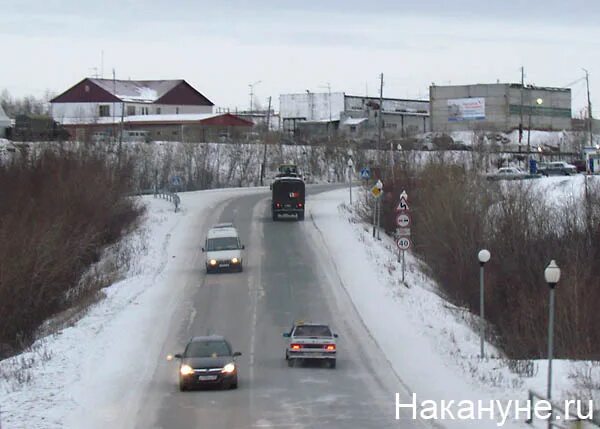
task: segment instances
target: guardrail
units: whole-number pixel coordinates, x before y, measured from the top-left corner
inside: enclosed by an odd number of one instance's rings
[[[552,407],[551,421],[537,418],[536,413],[534,412],[536,400],[548,401],[546,397],[537,393],[533,390],[529,390],[528,394],[530,410],[529,419],[525,422],[535,427],[544,427],[550,429],[585,429],[600,428],[600,420],[595,413],[591,419],[587,419],[583,420],[578,417],[576,411],[570,409],[568,414],[564,408],[555,402],[549,401]],[[587,410],[580,410],[587,414]],[[540,425],[541,421],[544,425]]]
[[[181,202],[180,198],[176,193],[166,190],[156,190],[154,194],[155,198],[157,197],[165,199],[174,203],[174,212],[178,212],[180,206],[180,202]]]

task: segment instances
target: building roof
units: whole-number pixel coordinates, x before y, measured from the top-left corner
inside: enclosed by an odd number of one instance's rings
[[[84,102],[125,102],[151,104],[188,105],[200,105],[213,106],[214,104],[190,85],[184,79],[172,80],[121,80],[90,78],[86,78],[50,101],[53,103]]]
[[[358,125],[368,120],[368,118],[348,118],[343,121],[343,125]]]
[[[175,114],[153,115],[144,115],[126,116],[122,119],[124,124],[139,125],[174,125],[197,124],[212,126],[240,126],[251,127],[255,124],[252,122],[229,113],[209,113],[205,114]],[[121,124],[121,117],[100,117],[98,118],[65,118],[61,123],[66,126],[73,125],[100,125]]]

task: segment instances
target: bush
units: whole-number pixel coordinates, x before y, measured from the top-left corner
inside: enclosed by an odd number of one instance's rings
[[[529,359],[545,357],[547,344],[548,290],[542,272],[551,259],[555,259],[562,268],[561,281],[557,287],[555,346],[557,356],[561,358],[596,359],[600,356],[600,316],[595,303],[600,301],[600,206],[600,188],[589,185],[584,199],[572,198],[560,206],[536,190],[533,181],[489,184],[462,166],[435,159],[419,170],[400,168],[395,172],[396,184],[386,183],[387,194],[393,197],[385,201],[383,222],[388,232],[393,232],[397,197],[403,188],[408,192],[412,218],[412,235],[415,250],[427,264],[442,290],[450,300],[479,314],[479,284],[477,252],[484,247],[490,250],[492,258],[486,266],[486,320],[489,324],[488,335],[510,358]]]
[[[19,349],[33,340],[36,330],[46,319],[71,306],[95,291],[78,288],[78,293],[72,293],[82,275],[91,264],[97,261],[103,248],[119,239],[134,223],[142,211],[129,196],[130,189],[126,172],[131,167],[125,164],[120,170],[101,156],[54,150],[0,167],[0,309],[0,341],[5,351]]]

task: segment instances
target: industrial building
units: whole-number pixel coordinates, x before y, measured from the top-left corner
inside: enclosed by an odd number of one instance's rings
[[[570,130],[572,126],[571,117],[571,90],[567,88],[542,87],[509,83],[460,85],[452,86],[438,86],[434,85],[430,87],[430,119],[433,132],[469,131],[474,130],[509,132],[519,128],[520,123],[523,128],[550,131]]]
[[[313,136],[326,135],[332,132],[338,133],[352,139],[365,139],[374,138],[378,130],[379,115],[382,111],[382,127],[384,136],[403,136],[430,131],[429,118],[429,101],[391,98],[383,98],[383,103],[376,97],[346,95],[342,92],[328,93],[314,93],[307,90],[305,93],[280,95],[280,111],[281,127],[283,131],[293,135],[308,135]]]

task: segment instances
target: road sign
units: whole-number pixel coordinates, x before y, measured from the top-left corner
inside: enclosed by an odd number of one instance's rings
[[[405,190],[404,189],[400,195],[400,199],[404,198],[406,201],[408,198],[408,196]]]
[[[382,184],[381,180],[377,180],[376,184],[375,185],[378,189],[383,190],[383,182]]]
[[[373,186],[370,191],[372,195],[376,198],[380,197],[381,193],[382,195],[382,190],[376,186]]]
[[[401,213],[396,216],[396,223],[399,227],[404,228],[405,228],[409,227],[410,223],[411,220],[409,215],[405,213]]]
[[[399,237],[396,242],[399,249],[402,250],[407,250],[410,248],[411,244],[410,238],[403,236],[401,237]]]
[[[361,179],[366,180],[368,180],[371,176],[370,170],[368,168],[364,167],[363,167],[360,172],[360,175]]]
[[[411,229],[409,228],[396,228],[396,236],[400,237],[403,236],[410,236],[411,234]]]
[[[409,207],[406,199],[402,197],[401,197],[398,205],[396,209],[398,211],[408,211],[409,209]]]
[[[174,186],[179,186],[182,184],[182,180],[181,176],[172,176],[171,179],[171,184]]]

